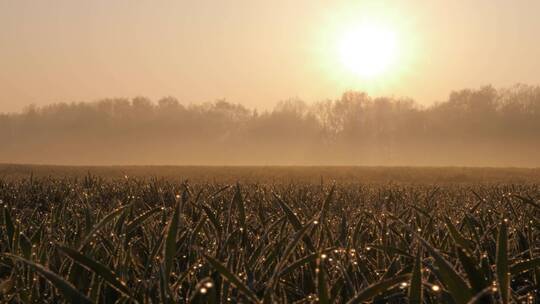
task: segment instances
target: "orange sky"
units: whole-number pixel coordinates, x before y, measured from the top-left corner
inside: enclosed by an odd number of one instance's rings
[[[540,10],[540,1],[467,0],[445,1],[440,0],[394,1],[321,1],[307,0],[285,1],[219,1],[215,0],[181,1],[140,1],[6,0],[0,2],[0,111],[17,111],[32,103],[38,105],[62,101],[90,101],[107,97],[132,97],[140,95],[155,98],[171,95],[185,103],[211,101],[221,97],[251,107],[268,108],[283,99],[298,97],[308,102],[337,97],[347,89],[364,90],[375,95],[409,96],[424,104],[445,99],[451,90],[484,85],[508,86],[518,82],[540,84],[540,19],[536,15]],[[399,61],[383,75],[370,79],[361,79],[349,72],[340,64],[336,49],[340,35],[352,24],[364,19],[387,25],[395,30],[398,36]]]

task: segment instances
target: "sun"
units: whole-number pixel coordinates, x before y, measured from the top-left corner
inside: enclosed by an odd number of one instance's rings
[[[395,32],[388,28],[381,25],[373,24],[362,24],[351,28],[343,34],[338,44],[338,51],[340,60],[344,66],[353,73],[364,78],[373,78],[389,71],[396,61],[398,56],[398,47],[397,38]]]

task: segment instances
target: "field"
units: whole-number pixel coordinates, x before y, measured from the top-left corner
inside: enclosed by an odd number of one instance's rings
[[[515,169],[413,168],[197,168],[95,168],[0,166],[0,302],[17,303],[69,302],[80,303],[399,303],[536,303],[540,292],[540,191],[538,170]]]

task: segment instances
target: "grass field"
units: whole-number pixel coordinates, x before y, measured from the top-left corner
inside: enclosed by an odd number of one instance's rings
[[[0,163],[0,179],[11,180],[19,180],[31,177],[78,178],[91,174],[107,180],[113,180],[128,177],[145,180],[158,179],[180,182],[188,180],[192,183],[253,183],[276,184],[301,183],[318,184],[322,181],[327,183],[335,181],[340,184],[375,183],[377,184],[393,183],[408,184],[492,184],[496,183],[509,184],[521,184],[540,183],[540,168],[531,169],[519,168],[445,167],[403,167],[319,166],[225,166],[121,166],[88,166],[10,165]]]
[[[0,228],[0,302],[25,303],[61,302],[96,303],[346,303],[536,303],[539,296],[540,272],[540,171],[531,169],[408,168],[238,167],[40,167],[4,165],[0,167],[0,201],[2,205]]]

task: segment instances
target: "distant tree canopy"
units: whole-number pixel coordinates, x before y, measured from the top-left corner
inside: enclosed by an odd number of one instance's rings
[[[498,89],[489,86],[452,92],[446,101],[423,107],[408,98],[380,97],[374,98],[360,92],[345,92],[339,100],[330,100],[309,104],[294,99],[279,103],[273,110],[261,112],[222,100],[210,103],[184,105],[171,96],[154,102],[142,97],[130,99],[109,99],[88,103],[61,103],[40,107],[29,107],[22,113],[0,115],[0,162],[75,164],[241,164],[282,165],[296,164],[359,165],[462,165],[485,166],[540,166],[540,86],[517,85],[510,88]]]

